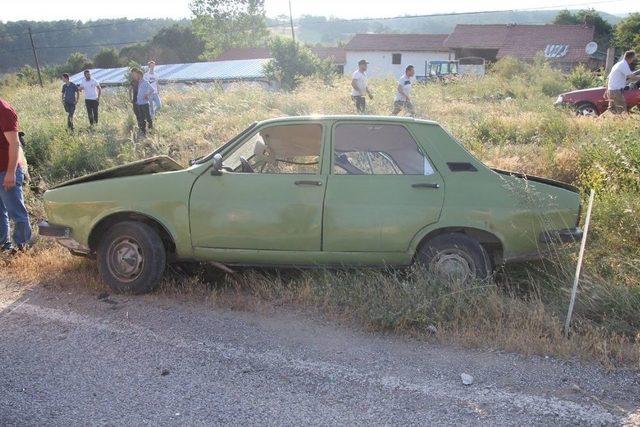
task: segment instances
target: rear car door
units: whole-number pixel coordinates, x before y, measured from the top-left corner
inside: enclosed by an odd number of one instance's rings
[[[334,252],[403,252],[407,250],[414,236],[424,227],[438,221],[444,201],[444,181],[407,128],[402,124],[395,122],[345,122],[337,122],[332,129],[331,170],[328,179],[323,222],[323,250]]]

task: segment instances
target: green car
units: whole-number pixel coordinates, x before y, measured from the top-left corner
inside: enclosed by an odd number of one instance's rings
[[[581,238],[579,189],[567,184],[543,178],[490,169],[475,158],[437,123],[405,118],[365,116],[314,116],[281,118],[255,123],[208,156],[193,160],[187,169],[167,157],[156,157],[71,180],[44,193],[47,222],[40,223],[40,234],[55,238],[73,253],[95,257],[101,277],[114,291],[140,293],[152,290],[160,282],[167,262],[213,262],[218,266],[297,266],[312,267],[407,266],[419,261],[436,275],[464,283],[486,278],[502,263],[540,257],[553,246]]]

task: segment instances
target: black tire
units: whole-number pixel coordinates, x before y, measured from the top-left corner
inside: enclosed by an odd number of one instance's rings
[[[417,262],[424,265],[437,279],[463,286],[468,286],[475,282],[487,279],[491,273],[491,260],[486,250],[478,241],[462,233],[447,233],[435,237],[426,242],[418,252]]]
[[[597,109],[595,105],[589,102],[584,102],[577,104],[575,110],[577,116],[581,116],[596,117],[599,115]]]
[[[166,265],[166,252],[163,244],[158,234],[152,227],[140,222],[127,221],[118,223],[109,228],[100,241],[97,252],[97,259],[98,269],[103,280],[113,291],[119,293],[142,294],[152,291],[159,283],[163,275]]]

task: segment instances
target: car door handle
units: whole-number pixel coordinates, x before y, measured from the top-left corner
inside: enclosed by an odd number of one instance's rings
[[[415,183],[411,185],[414,188],[423,188],[436,189],[440,188],[440,185],[437,183]]]
[[[300,181],[295,181],[295,185],[300,186],[322,186],[322,182],[320,181],[302,180]]]

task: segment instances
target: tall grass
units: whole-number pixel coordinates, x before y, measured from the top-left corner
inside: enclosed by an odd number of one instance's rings
[[[300,303],[354,319],[376,329],[421,330],[428,324],[438,325],[438,339],[526,351],[562,354],[584,354],[613,363],[630,360],[640,367],[640,146],[640,121],[637,116],[615,117],[606,114],[599,118],[577,117],[570,111],[552,106],[556,94],[571,87],[572,81],[539,61],[532,66],[505,59],[483,78],[466,78],[451,82],[414,86],[414,100],[418,117],[437,120],[478,157],[491,166],[551,177],[598,191],[576,316],[576,335],[568,342],[561,339],[561,327],[575,260],[571,255],[558,255],[548,262],[508,268],[498,278],[497,285],[462,292],[441,287],[415,273],[339,272],[295,275],[285,279],[252,272],[228,280],[227,285],[262,299]],[[90,130],[81,104],[76,114],[77,132],[67,133],[57,83],[41,88],[12,84],[0,86],[0,95],[15,106],[28,139],[27,152],[38,189],[77,175],[157,154],[167,154],[186,165],[189,159],[208,153],[254,121],[284,115],[354,113],[348,79],[340,79],[330,86],[309,79],[293,93],[269,92],[251,85],[239,84],[226,91],[216,85],[163,89],[163,110],[158,114],[154,131],[146,138],[138,138],[131,108],[123,91],[107,89],[101,102],[100,125]],[[373,80],[374,98],[367,106],[371,114],[387,114],[391,111],[395,86],[394,81]],[[43,217],[40,199],[35,190],[27,195],[34,219]],[[60,252],[47,246],[38,246],[35,252],[45,259]],[[63,265],[52,262],[42,268],[50,276]],[[11,260],[6,270],[21,275],[19,263]],[[73,264],[80,271],[88,264]]]

